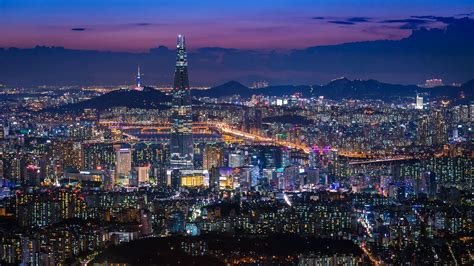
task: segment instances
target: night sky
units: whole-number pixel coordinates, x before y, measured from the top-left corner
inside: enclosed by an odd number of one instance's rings
[[[200,1],[184,0],[180,1],[172,0],[76,0],[72,1],[58,0],[0,0],[0,47],[13,47],[26,48],[38,45],[59,46],[74,49],[125,51],[144,51],[162,45],[174,47],[176,33],[184,33],[190,41],[191,49],[203,47],[220,47],[246,49],[290,49],[367,40],[398,39],[409,36],[413,30],[419,27],[434,28],[441,28],[446,25],[437,21],[431,23],[421,22],[411,17],[424,15],[460,17],[473,15],[474,4],[472,0],[342,0],[296,0],[286,1],[278,0]]]

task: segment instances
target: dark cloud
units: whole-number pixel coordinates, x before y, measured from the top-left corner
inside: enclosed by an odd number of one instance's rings
[[[348,18],[347,21],[356,23],[363,22],[368,22],[372,19],[365,17],[350,17],[352,18]]]
[[[194,86],[222,83],[231,80],[237,80],[248,83],[263,79],[267,80],[274,84],[312,84],[339,76],[365,79],[370,78],[397,83],[410,83],[415,84],[435,75],[449,81],[463,82],[474,78],[474,72],[471,64],[474,60],[474,19],[458,19],[456,23],[448,24],[445,29],[415,30],[405,39],[386,41],[386,29],[391,29],[412,21],[400,20],[393,20],[384,24],[374,18],[365,29],[379,35],[384,40],[359,42],[325,46],[319,46],[280,52],[255,51],[238,49],[216,48],[204,48],[189,52],[190,74]],[[32,85],[44,84],[56,85],[78,84],[82,85],[123,84],[124,78],[134,76],[136,64],[140,64],[148,75],[144,82],[148,84],[169,84],[173,78],[175,58],[175,50],[163,47],[140,53],[89,51],[80,51],[61,48],[36,47],[31,49],[0,49],[0,79],[5,84]],[[86,29],[100,30],[97,26],[85,26]],[[423,19],[431,23],[440,23],[433,19]],[[50,73],[60,73],[55,76]]]
[[[136,23],[131,25],[138,26],[149,26],[153,24],[150,23]]]
[[[422,28],[425,24],[424,23],[420,24],[416,23],[406,23],[399,27],[401,29],[410,30],[414,30]]]
[[[473,16],[474,14],[474,12],[469,12],[471,13],[464,13],[458,14],[455,16]]]
[[[336,20],[338,21],[328,21],[329,23],[343,25],[352,25],[356,24],[354,22],[341,20]]]
[[[380,23],[384,23],[390,24],[394,23],[397,24],[402,23],[402,25],[398,28],[403,29],[410,29],[412,30],[422,28],[420,27],[425,26],[432,22],[433,21],[427,20],[431,18],[423,17],[417,17],[415,18],[399,19],[395,19],[385,20]]]
[[[399,19],[395,19],[385,20],[381,22],[384,23],[417,23],[422,24],[428,22],[428,20],[424,19],[417,19],[420,18],[429,18],[427,17],[417,17],[417,18]]]
[[[428,16],[412,16],[413,18],[420,19],[430,20],[435,21],[442,22],[446,24],[452,24],[457,23],[463,19],[458,19],[454,17],[446,17],[434,16],[430,15]]]
[[[242,32],[249,32],[264,33],[275,32],[279,32],[283,30],[284,28],[285,27],[275,26],[270,26],[272,27],[268,27],[250,28],[241,28],[237,29],[237,31]]]
[[[314,17],[311,19],[320,20],[327,20],[328,24],[329,23],[344,25],[355,25],[353,24],[359,23],[370,22],[371,19],[366,17],[353,17],[343,18],[331,17],[333,18],[327,17]]]
[[[74,31],[84,31],[88,30],[85,28],[81,28],[77,27],[79,28],[72,28],[69,30]]]

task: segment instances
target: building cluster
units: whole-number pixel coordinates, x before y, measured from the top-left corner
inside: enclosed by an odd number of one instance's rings
[[[178,36],[174,86],[167,91],[172,101],[163,109],[148,109],[117,107],[103,110],[85,109],[75,113],[50,112],[48,108],[79,102],[105,93],[115,88],[64,88],[12,89],[1,93],[18,99],[0,103],[0,263],[42,265],[81,263],[91,261],[108,247],[155,237],[178,239],[175,246],[190,256],[209,255],[219,259],[229,253],[226,263],[299,263],[303,265],[384,263],[389,264],[472,264],[473,244],[473,148],[474,104],[463,101],[457,103],[429,97],[427,93],[395,101],[312,98],[305,98],[300,94],[281,96],[254,95],[248,99],[238,96],[193,98],[188,77],[185,38]],[[237,242],[231,251],[215,247],[206,236],[260,238],[271,237],[276,235],[295,236],[343,244],[348,242],[357,246],[358,252],[333,250],[325,252],[312,250],[296,251],[284,258],[271,256],[263,251],[241,250]],[[134,91],[144,89],[139,71]],[[255,87],[262,89],[269,84],[260,81]],[[438,86],[439,81],[430,81],[430,87]]]

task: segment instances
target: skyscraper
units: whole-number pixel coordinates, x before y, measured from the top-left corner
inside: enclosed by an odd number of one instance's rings
[[[207,144],[205,147],[203,159],[203,168],[207,170],[209,170],[214,167],[222,167],[224,164],[224,150],[220,147],[216,145]]]
[[[132,167],[131,150],[128,148],[119,148],[116,152],[116,174],[119,175],[130,175],[130,174]]]
[[[140,66],[138,66],[137,74],[136,79],[136,90],[141,90],[143,89],[141,83],[141,77]]]
[[[177,52],[174,85],[172,95],[173,98],[172,103],[173,113],[171,119],[171,125],[172,129],[170,141],[170,146],[171,153],[170,164],[173,169],[193,169],[193,147],[192,124],[192,104],[188,77],[187,64],[187,56],[185,48],[185,39],[183,35],[178,35],[177,44]]]
[[[416,100],[415,109],[421,109],[419,110],[423,109],[423,96],[421,96],[417,94],[416,96]]]
[[[248,108],[244,108],[242,118],[242,131],[249,133],[250,131],[250,123],[249,114],[249,110]]]

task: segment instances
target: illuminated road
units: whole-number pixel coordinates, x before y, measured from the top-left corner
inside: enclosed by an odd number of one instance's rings
[[[301,150],[307,154],[311,153],[311,147],[306,145],[299,144],[283,140],[279,140],[256,134],[242,131],[234,128],[225,123],[213,121],[209,122],[193,122],[193,134],[212,134],[213,131],[230,136],[249,141],[253,143],[265,143],[275,145],[284,146],[293,149],[297,149]],[[100,121],[99,124],[112,129],[126,130],[131,129],[140,129],[141,134],[145,135],[150,134],[169,134],[171,125],[169,122],[126,122],[104,121]],[[416,158],[416,155],[401,155],[389,157],[384,157],[381,155],[376,155],[365,153],[339,150],[334,148],[330,149],[336,152],[340,156],[356,159],[361,159],[357,161],[350,161],[348,165],[357,165],[392,162],[408,160]],[[137,137],[132,134],[121,132],[125,135],[132,141],[137,141]]]
[[[452,257],[454,261],[456,266],[458,265],[458,264],[457,260],[454,254],[449,241],[447,241],[448,251],[449,249],[450,254]]]
[[[126,133],[122,133],[122,134],[131,140],[136,141],[138,140],[138,138],[132,135]]]
[[[371,262],[375,265],[381,265],[383,262],[380,261],[375,258],[370,251],[371,250],[368,250],[364,242],[362,242],[359,246],[362,250],[368,257]]]
[[[267,142],[277,144],[275,145],[285,146],[289,148],[299,149],[304,151],[305,153],[309,154],[311,150],[310,147],[290,142],[266,137],[255,134],[249,133],[234,129],[223,123],[217,123],[212,125],[218,129],[218,130],[224,133],[231,135],[236,136],[257,142]]]
[[[414,159],[416,158],[413,156],[397,156],[395,157],[386,158],[374,159],[369,160],[357,161],[349,162],[349,165],[356,165],[365,164],[380,163],[390,162],[399,161],[404,161]]]
[[[308,154],[310,153],[311,149],[307,146],[286,141],[282,140],[278,140],[242,131],[232,128],[225,123],[215,122],[195,122],[192,127],[201,130],[193,133],[210,132],[212,129],[222,133],[254,142],[269,143],[277,145],[284,146],[294,149],[299,149],[303,151]],[[156,132],[169,132],[170,128],[170,123],[167,122],[163,123],[125,123],[110,121],[102,121],[98,123],[101,124],[100,125],[115,129],[126,129],[141,128],[143,131],[147,129],[153,129],[158,131]]]

